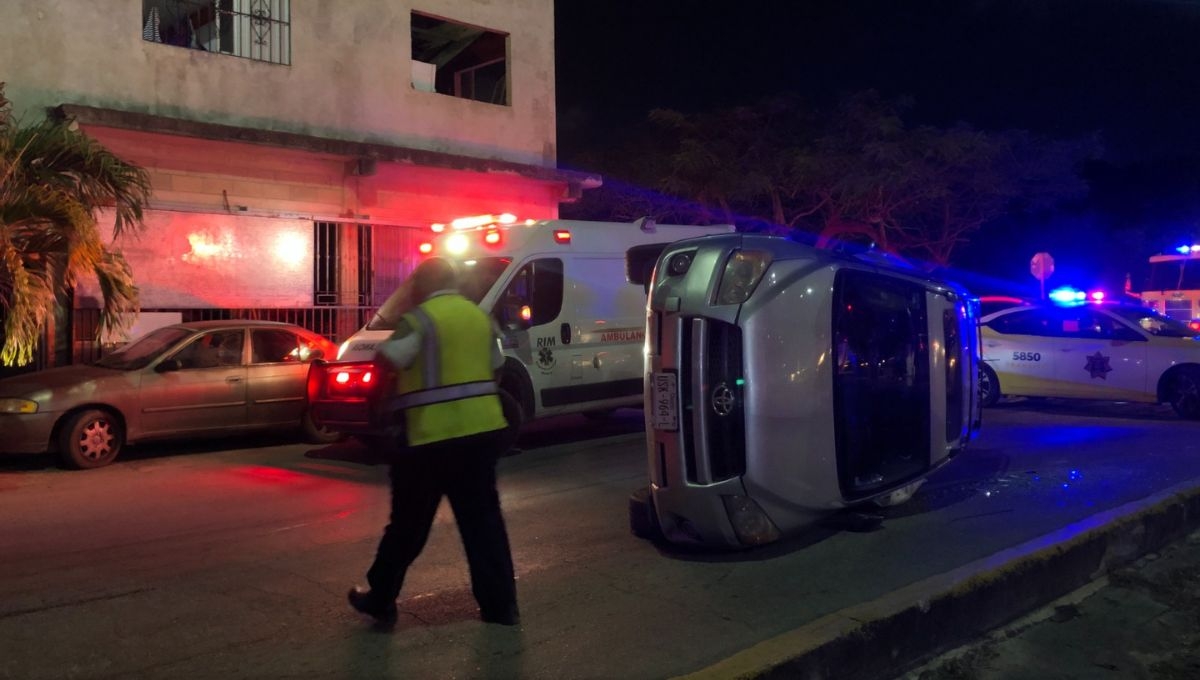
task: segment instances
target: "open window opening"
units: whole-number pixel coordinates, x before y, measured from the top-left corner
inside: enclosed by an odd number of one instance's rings
[[[500,105],[510,104],[508,81],[508,34],[413,12],[411,16],[411,32],[413,75],[412,83],[415,89]]]

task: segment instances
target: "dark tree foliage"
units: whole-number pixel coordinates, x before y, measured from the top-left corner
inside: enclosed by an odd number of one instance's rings
[[[67,121],[43,120],[25,126],[13,119],[0,82],[0,366],[24,365],[31,361],[40,336],[55,305],[73,288],[79,277],[95,277],[102,295],[101,328],[116,329],[128,323],[129,314],[137,311],[137,291],[130,268],[119,251],[111,247],[97,225],[96,214],[102,208],[112,209],[114,238],[126,232],[136,236],[144,228],[142,214],[151,192],[147,171],[119,159]]]
[[[646,126],[632,132],[619,144],[585,154],[583,163],[605,175],[605,188],[586,194],[581,204],[563,209],[565,215],[591,219],[629,219],[648,214],[662,221],[737,223],[740,227],[783,232],[798,230],[809,232],[823,245],[857,240],[940,267],[949,264],[956,249],[968,241],[973,233],[1007,215],[1044,210],[1086,193],[1087,186],[1078,173],[1083,163],[1100,152],[1094,140],[1049,141],[1018,130],[988,132],[962,124],[947,128],[908,125],[905,120],[911,102],[885,100],[871,90],[848,96],[827,111],[806,106],[796,97],[772,97],[754,105],[695,114],[660,109],[650,113]]]

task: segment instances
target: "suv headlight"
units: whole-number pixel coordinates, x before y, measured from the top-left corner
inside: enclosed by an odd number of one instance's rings
[[[38,404],[31,400],[11,398],[0,398],[0,414],[29,414],[38,412]]]
[[[729,257],[721,277],[715,301],[719,305],[743,303],[750,297],[772,260],[771,254],[765,251],[753,250],[735,250]]]

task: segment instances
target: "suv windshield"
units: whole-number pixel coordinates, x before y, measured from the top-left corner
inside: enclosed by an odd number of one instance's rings
[[[455,261],[459,277],[459,290],[466,297],[478,305],[512,261],[511,257],[492,257]],[[412,282],[410,277],[403,281],[373,316],[366,326],[366,330],[393,330],[398,319],[414,305],[411,299]]]
[[[1136,325],[1143,330],[1155,336],[1162,337],[1175,337],[1180,338],[1197,336],[1196,332],[1190,329],[1186,323],[1162,315],[1152,309],[1137,307],[1112,307],[1107,310]]]
[[[122,370],[131,370],[143,368],[159,356],[166,350],[174,346],[181,340],[191,335],[194,331],[185,328],[171,327],[163,327],[155,330],[101,358],[95,365]]]

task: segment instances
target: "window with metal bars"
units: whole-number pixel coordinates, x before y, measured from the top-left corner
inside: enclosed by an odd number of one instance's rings
[[[291,65],[290,0],[143,0],[142,37],[146,41],[246,58],[276,64]]]
[[[373,245],[371,225],[330,222],[314,222],[314,306],[356,305],[365,306],[373,303]]]

